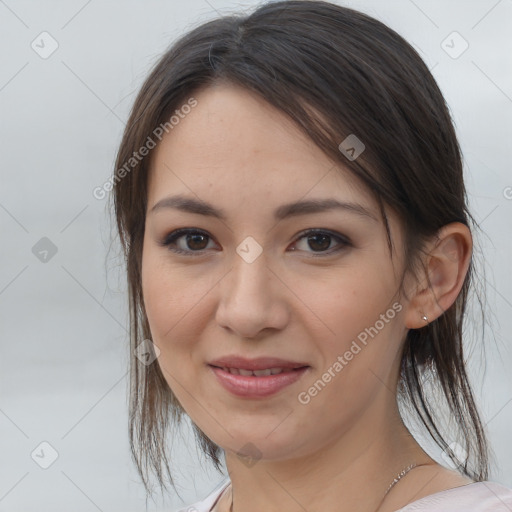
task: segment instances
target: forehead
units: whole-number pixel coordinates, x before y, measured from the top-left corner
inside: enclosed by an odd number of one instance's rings
[[[149,207],[165,195],[171,193],[187,193],[217,202],[222,202],[223,206],[238,205],[261,207],[265,204],[277,204],[302,198],[324,198],[328,195],[363,201],[369,206],[375,202],[367,189],[343,165],[328,158],[294,123],[291,119],[256,95],[240,87],[222,84],[206,88],[193,95],[197,102],[196,106],[166,133],[155,150],[149,177]]]

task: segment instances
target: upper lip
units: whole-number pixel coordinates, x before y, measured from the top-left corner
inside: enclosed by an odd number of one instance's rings
[[[262,357],[251,359],[235,355],[230,355],[219,358],[209,362],[210,365],[219,367],[243,369],[253,371],[274,368],[298,368],[308,366],[306,363],[286,360],[274,357]]]

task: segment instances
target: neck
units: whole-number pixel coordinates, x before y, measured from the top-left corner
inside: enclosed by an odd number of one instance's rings
[[[264,456],[252,464],[248,464],[234,453],[226,450],[226,463],[232,484],[232,493],[235,511],[252,512],[262,511],[277,512],[285,509],[290,512],[302,512],[306,510],[324,510],[374,512],[380,508],[387,490],[397,475],[410,464],[420,465],[433,462],[413,438],[401,420],[396,407],[390,414],[389,409],[375,407],[368,410],[341,433],[337,432],[329,439],[324,439],[322,445],[315,451],[299,450],[286,458],[272,459]]]

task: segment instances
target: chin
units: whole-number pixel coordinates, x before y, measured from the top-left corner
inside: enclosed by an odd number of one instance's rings
[[[278,435],[277,431],[280,427],[272,432],[272,428],[264,428],[256,430],[252,429],[245,432],[235,431],[226,424],[226,429],[232,436],[232,437],[227,434],[222,435],[222,439],[211,439],[217,444],[229,455],[236,456],[242,460],[246,460],[248,466],[258,460],[285,460],[296,455],[298,447],[294,445],[299,439],[298,434],[292,434],[288,429],[284,429]]]

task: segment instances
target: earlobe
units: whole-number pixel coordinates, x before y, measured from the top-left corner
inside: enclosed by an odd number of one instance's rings
[[[469,227],[457,221],[444,226],[431,241],[428,246],[424,261],[427,274],[417,284],[413,295],[407,305],[404,318],[405,324],[407,328],[417,329],[425,326],[443,314],[454,303],[462,288],[470,264],[472,251],[472,239]]]

